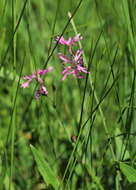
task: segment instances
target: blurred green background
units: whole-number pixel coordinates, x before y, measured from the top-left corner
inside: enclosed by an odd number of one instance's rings
[[[135,109],[135,76],[136,54],[135,40],[136,36],[136,23],[135,19],[136,13],[136,1],[130,0],[121,0],[117,1],[113,0],[84,0],[80,1],[70,0],[66,1],[58,0],[23,0],[13,1],[1,0],[0,5],[0,111],[0,189],[8,190],[12,189],[23,190],[21,189],[31,190],[54,189],[44,181],[39,171],[31,150],[30,143],[40,151],[61,185],[59,188],[73,190],[77,189],[82,190],[136,190],[136,183],[130,183],[120,169],[120,162],[125,162],[135,168],[135,132],[136,128]],[[67,54],[66,48],[56,44],[54,38],[64,32],[63,36],[67,39],[77,34],[74,28],[84,37],[81,42],[85,55],[85,64],[89,67],[90,75],[87,79],[77,79],[70,75],[65,81],[61,80],[62,76],[61,72],[62,68],[57,55],[60,52]],[[28,88],[24,89],[20,88],[22,81],[21,76],[29,75],[36,69],[41,69],[52,65],[55,69],[45,77],[45,84],[49,92],[48,97],[42,96],[37,102],[34,98],[34,94],[36,82],[33,82]],[[73,24],[69,21],[68,10],[73,14]]]

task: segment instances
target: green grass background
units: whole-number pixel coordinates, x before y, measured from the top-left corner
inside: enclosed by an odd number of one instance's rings
[[[113,0],[83,0],[79,2],[75,0],[39,0],[13,1],[1,0],[0,5],[0,111],[0,190],[31,190],[54,189],[42,177],[39,171],[29,144],[31,144],[39,150],[60,183],[60,189],[78,190],[136,190],[136,183],[130,183],[120,170],[119,163],[124,162],[135,168],[136,151],[135,146],[136,141],[135,134],[136,130],[135,105],[135,76],[136,54],[136,23],[135,19],[136,13],[136,2],[132,0],[121,0],[117,1]],[[62,34],[67,38],[76,35],[75,28],[83,37],[81,44],[85,54],[85,64],[89,67],[90,75],[85,79],[78,80],[70,75],[65,81],[61,81],[61,74],[62,68],[57,55],[60,51],[66,53],[66,48],[55,44],[54,37]],[[21,76],[30,75],[35,69],[47,67],[53,65],[54,71],[48,74],[45,79],[45,84],[49,92],[48,97],[41,97],[39,101],[36,101],[33,96],[36,83],[32,83],[29,88],[23,89],[19,87],[22,82]],[[68,12],[69,10],[73,16],[72,20],[74,24],[69,21]],[[71,137],[77,138],[76,142],[72,142]]]

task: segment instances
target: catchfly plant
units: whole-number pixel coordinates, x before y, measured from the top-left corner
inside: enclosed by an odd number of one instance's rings
[[[20,87],[25,88],[29,87],[30,84],[33,80],[34,78],[35,80],[38,84],[38,88],[35,93],[35,98],[37,99],[41,96],[39,95],[43,95],[47,96],[48,94],[48,92],[44,84],[44,82],[42,78],[40,77],[43,75],[44,75],[49,72],[53,70],[53,67],[49,67],[48,69],[40,69],[35,71],[30,75],[22,77],[23,81],[24,80],[26,81],[20,85],[22,86]]]
[[[70,76],[72,73],[75,77],[80,78],[84,78],[83,72],[84,73],[91,73],[89,72],[88,72],[86,67],[84,66],[83,55],[83,50],[81,49],[74,51],[73,47],[75,44],[77,42],[82,39],[83,39],[81,35],[79,34],[75,35],[77,36],[71,37],[67,40],[65,40],[63,36],[59,37],[58,35],[56,38],[56,40],[59,44],[68,46],[68,56],[63,55],[65,54],[59,53],[58,56],[61,61],[64,68],[62,72],[63,77],[62,80],[65,80],[69,74]]]
[[[76,36],[68,38],[67,40],[62,36],[58,36],[54,39],[56,40],[58,44],[66,46],[68,51],[67,50],[67,55],[62,54],[64,53],[59,53],[58,56],[61,61],[63,67],[63,71],[60,73],[63,75],[62,80],[65,80],[70,74],[79,79],[84,78],[85,78],[85,74],[89,74],[91,72],[88,72],[88,71],[84,64],[83,57],[83,50],[81,49],[77,49],[78,45],[76,43],[84,38],[80,35],[82,34],[77,34]],[[42,95],[48,96],[48,92],[44,84],[44,80],[40,77],[53,70],[53,67],[50,67],[46,69],[40,69],[35,71],[30,75],[28,75],[21,78],[26,81],[21,84],[22,89],[23,88],[25,88],[29,87],[30,83],[34,80],[37,82],[37,86],[38,86],[37,90],[35,92],[35,98],[38,99]]]

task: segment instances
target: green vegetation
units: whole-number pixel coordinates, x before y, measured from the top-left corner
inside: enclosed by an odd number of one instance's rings
[[[132,0],[121,0],[117,1],[113,0],[70,0],[66,1],[58,0],[12,0],[8,2],[7,0],[0,0],[0,7],[0,115],[0,190],[65,190],[136,190],[136,151],[135,147],[136,139],[136,99],[135,95],[136,73],[136,2]],[[67,77],[63,82],[62,77],[62,64],[57,54],[61,52],[67,55],[67,48],[55,42],[55,37],[59,35],[67,39],[74,36],[79,33],[84,37],[76,45],[76,49],[82,48],[84,51],[84,63],[90,74],[85,74],[85,79],[79,79],[71,75]],[[31,83],[29,87],[24,89],[20,87],[23,81],[21,76],[31,75],[36,69],[47,69],[50,65],[55,69],[44,78],[48,92],[48,96],[41,96],[37,101],[34,96],[37,86],[36,81]]]

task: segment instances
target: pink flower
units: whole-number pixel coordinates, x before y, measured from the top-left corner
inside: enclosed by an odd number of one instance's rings
[[[22,77],[22,79],[26,80],[26,82],[22,83],[21,86],[23,88],[25,88],[29,86],[30,82],[32,82],[32,79],[36,79],[36,81],[40,84],[44,83],[43,82],[43,81],[40,77],[40,75],[44,75],[48,72],[52,71],[53,69],[53,67],[49,67],[48,69],[42,70],[38,70],[32,73],[32,75]]]
[[[70,46],[74,44],[76,44],[74,43],[82,39],[82,36],[79,34],[75,35],[77,36],[71,37],[67,40],[65,40],[63,36],[59,37],[61,36],[57,36],[55,40],[60,44]]]
[[[76,50],[78,51],[74,54],[72,56],[73,59],[71,59],[64,55],[60,53],[58,54],[59,58],[64,62],[62,63],[72,63],[70,64],[74,63],[78,63],[83,64],[83,57],[82,59],[83,50]]]
[[[77,65],[73,67],[74,66],[69,66],[65,68],[64,69],[62,73],[64,75],[62,79],[63,80],[65,80],[66,79],[68,75],[72,74],[76,77],[80,79],[80,78],[84,78],[84,76],[79,74],[84,73],[91,73],[89,72],[88,72],[86,68],[77,64]]]
[[[77,50],[77,52],[76,53],[72,55],[72,59],[71,59],[64,55],[60,53],[59,56],[59,57],[63,62],[61,63],[63,63],[65,67],[62,73],[64,75],[62,79],[63,80],[65,80],[66,79],[68,75],[72,74],[76,77],[79,78],[83,78],[85,77],[79,74],[84,73],[89,73],[86,68],[85,66],[84,68],[82,53],[83,55],[83,50]],[[66,68],[66,64],[70,64],[67,66]]]
[[[38,90],[36,90],[35,94],[35,98],[38,99],[39,99],[40,95],[42,95],[47,96],[48,94],[48,92],[45,86],[43,85],[41,85]]]
[[[53,67],[49,67],[48,69],[40,69],[32,73],[32,75],[30,75],[22,77],[23,80],[24,78],[25,82],[21,84],[21,87],[24,88],[28,87],[29,85],[32,81],[32,79],[35,79],[38,83],[39,87],[38,85],[38,90],[36,90],[35,95],[36,98],[39,98],[41,94],[42,95],[46,95],[47,97],[48,92],[46,88],[43,83],[45,82],[39,77],[43,75],[44,75],[48,72],[52,71],[53,69]]]

